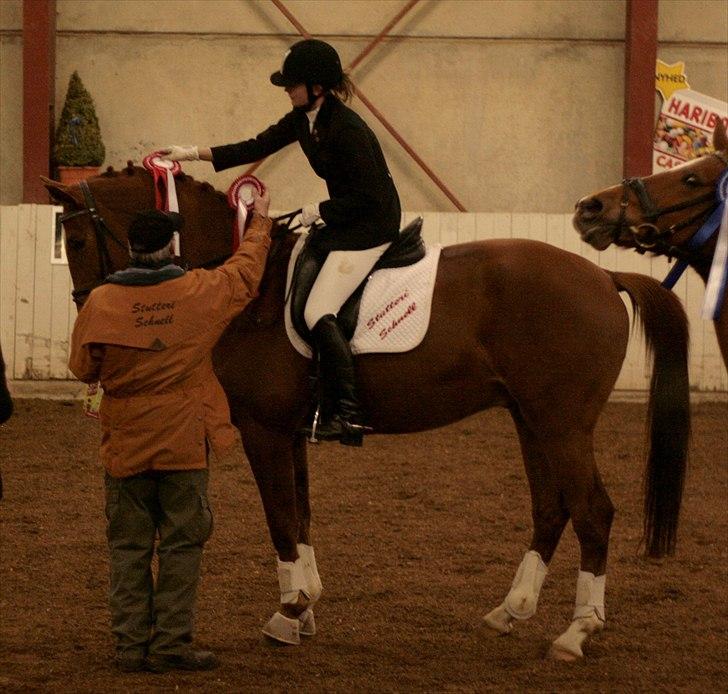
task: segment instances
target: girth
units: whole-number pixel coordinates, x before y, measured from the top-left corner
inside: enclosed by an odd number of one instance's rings
[[[296,259],[292,282],[290,307],[292,323],[297,333],[310,344],[311,340],[310,333],[303,318],[306,302],[315,281],[329,253],[316,248],[310,236]],[[381,269],[403,267],[414,264],[425,257],[426,249],[421,233],[423,218],[419,217],[401,230],[398,237],[378,260],[371,272]],[[355,331],[363,292],[367,282],[366,277],[344,304],[338,314],[338,321],[346,338],[350,341]]]

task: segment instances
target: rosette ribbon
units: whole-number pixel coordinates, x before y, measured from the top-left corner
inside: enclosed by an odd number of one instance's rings
[[[155,205],[158,210],[175,212],[179,213],[179,207],[174,176],[180,174],[182,170],[179,162],[161,159],[161,153],[157,151],[150,154],[143,159],[143,166],[152,173],[155,193]],[[181,253],[179,232],[174,231],[174,254],[179,257]]]
[[[265,192],[265,186],[257,177],[250,175],[242,175],[233,181],[227,193],[228,205],[237,212],[234,225],[232,243],[234,253],[242,241],[249,212],[252,211],[254,203],[254,191],[261,195]]]

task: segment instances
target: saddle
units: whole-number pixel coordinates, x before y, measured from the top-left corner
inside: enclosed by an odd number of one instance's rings
[[[328,251],[320,251],[311,240],[315,238],[315,232],[309,236],[296,261],[291,286],[291,318],[292,324],[299,336],[311,345],[312,341],[310,333],[303,318],[304,310],[308,296],[328,254]],[[422,217],[418,217],[401,230],[397,238],[379,259],[372,269],[372,273],[379,269],[405,267],[420,261],[425,257],[426,249],[421,233],[423,221]],[[366,277],[341,308],[337,316],[339,324],[346,339],[350,341],[355,332],[361,303],[361,298],[368,279]]]

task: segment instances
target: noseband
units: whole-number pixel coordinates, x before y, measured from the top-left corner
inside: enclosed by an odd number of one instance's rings
[[[92,284],[87,287],[72,290],[73,301],[80,308],[88,295],[93,289],[103,283],[104,279],[112,270],[112,262],[106,239],[110,239],[126,252],[128,246],[113,233],[99,213],[91,190],[87,182],[83,180],[78,183],[85,199],[85,208],[64,214],[60,218],[60,223],[84,215],[90,215],[93,225],[99,260],[100,277]]]
[[[673,233],[689,226],[699,220],[706,218],[719,204],[714,190],[694,199],[660,209],[654,202],[647,191],[643,178],[633,177],[622,180],[622,198],[620,202],[620,213],[616,228],[617,235],[627,227],[639,252],[651,251],[662,252],[669,256],[690,259],[692,254],[667,242],[665,237],[670,237]],[[682,222],[660,229],[655,222],[664,215],[696,206],[713,200],[714,204],[698,212]],[[644,217],[647,221],[637,225],[626,225],[626,212],[629,205],[629,191],[633,192],[637,199]],[[709,156],[714,156],[728,167],[728,157],[717,151]]]

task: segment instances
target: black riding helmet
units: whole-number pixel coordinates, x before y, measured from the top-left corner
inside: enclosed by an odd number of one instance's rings
[[[320,85],[326,90],[330,89],[339,83],[343,76],[343,72],[340,59],[335,49],[328,43],[315,39],[307,39],[295,43],[284,56],[283,64],[280,70],[272,74],[270,78],[271,83],[280,87],[291,87],[297,84]]]

